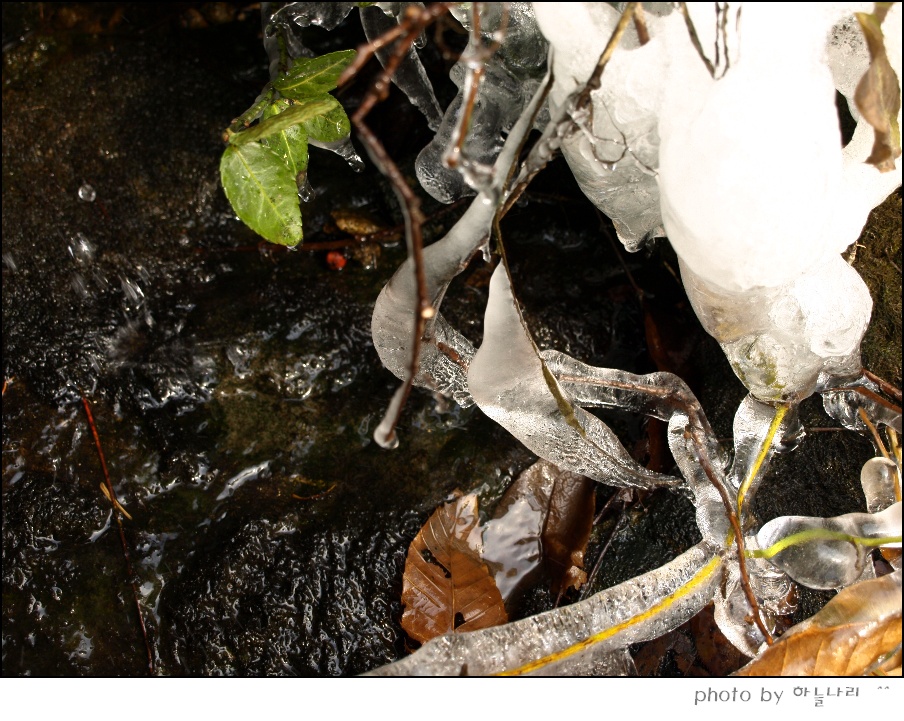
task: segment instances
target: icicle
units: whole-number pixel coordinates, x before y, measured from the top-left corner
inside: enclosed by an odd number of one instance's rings
[[[545,71],[548,44],[539,32],[530,2],[506,3],[507,20],[501,10],[501,3],[491,4],[481,15],[481,41],[477,47],[472,40],[449,75],[459,88],[458,94],[447,109],[435,137],[418,156],[415,167],[419,182],[430,195],[441,202],[448,203],[468,195],[495,187],[493,165],[503,146],[503,137],[522,115],[539,85]],[[480,66],[484,74],[472,110],[470,125],[465,128],[460,127],[461,112],[474,80],[474,68]],[[467,29],[471,29],[470,10],[454,7],[450,11]],[[504,41],[488,58],[485,49],[499,43],[495,30],[504,26]]]
[[[369,675],[388,676],[442,676],[541,673],[567,669],[570,661],[576,664],[590,656],[617,651],[633,644],[658,637],[672,630],[691,618],[710,602],[721,578],[721,560],[706,543],[700,543],[664,566],[601,592],[584,601],[501,626],[463,634],[448,634],[431,641],[407,658],[372,671]]]
[[[400,88],[414,105],[423,113],[431,130],[436,131],[442,118],[442,113],[424,68],[415,50],[411,48],[392,75],[392,82]],[[396,26],[402,17],[404,12],[399,3],[391,3],[397,7],[383,8],[385,2],[379,7],[362,7],[359,13],[366,38],[371,42],[388,30]],[[377,58],[384,67],[392,55],[393,45],[375,51]],[[398,15],[396,19],[387,16],[386,9]],[[405,5],[422,5],[419,3],[405,3]]]
[[[867,508],[869,513],[876,513],[883,510],[896,502],[896,495],[895,491],[896,477],[900,472],[897,465],[891,460],[877,456],[867,461],[862,468],[860,479],[866,500]]]

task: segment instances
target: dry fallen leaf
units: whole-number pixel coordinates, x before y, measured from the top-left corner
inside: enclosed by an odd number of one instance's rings
[[[765,649],[760,655],[736,673],[742,676],[857,676],[877,671],[887,672],[885,666],[899,666],[902,629],[901,571],[858,583],[843,590],[813,617],[793,627],[774,645]],[[885,656],[893,664],[884,663]]]
[[[490,571],[480,558],[477,544],[472,535],[477,526],[477,498],[474,494],[457,498],[436,510],[412,542],[408,552],[403,581],[402,603],[405,607],[401,624],[410,637],[422,643],[451,631],[468,631],[503,624],[508,620],[502,598]]]
[[[855,103],[865,120],[875,129],[875,139],[873,149],[866,162],[873,165],[883,173],[894,169],[895,161],[901,154],[900,130],[897,119],[901,98],[898,79],[887,57],[881,25],[892,3],[876,3],[874,14],[855,13],[867,43],[871,60],[870,65],[857,87],[855,93]]]

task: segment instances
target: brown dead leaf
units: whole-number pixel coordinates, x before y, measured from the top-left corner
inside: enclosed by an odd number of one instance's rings
[[[900,648],[902,637],[901,571],[878,578],[858,583],[843,590],[813,617],[793,627],[774,645],[765,649],[759,656],[736,673],[742,676],[856,676],[882,668],[886,664],[878,662]]]
[[[895,159],[901,155],[901,140],[897,117],[901,100],[898,78],[887,57],[881,25],[892,3],[876,3],[874,14],[855,13],[867,43],[871,59],[870,65],[857,87],[855,93],[855,103],[865,120],[875,129],[875,139],[873,149],[866,162],[873,165],[883,173],[894,169]]]
[[[472,494],[445,504],[436,510],[412,542],[407,555],[403,581],[402,603],[405,607],[401,624],[410,637],[422,643],[451,631],[468,631],[503,624],[508,620],[502,598],[490,572],[481,559],[472,535],[477,526],[477,497]]]
[[[580,589],[588,579],[583,567],[585,550],[592,530],[595,507],[595,497],[596,483],[590,479],[568,472],[560,471],[556,478],[549,501],[548,512],[542,538],[546,567],[554,594],[562,593],[568,588]]]
[[[563,471],[553,464],[541,459],[519,475],[498,504],[493,519],[487,523],[483,532],[484,559],[494,571],[496,582],[506,603],[510,603],[536,581],[544,568],[552,580],[554,593],[573,585],[576,589],[587,580],[583,568],[583,556],[592,525],[595,502],[595,482],[573,473]]]

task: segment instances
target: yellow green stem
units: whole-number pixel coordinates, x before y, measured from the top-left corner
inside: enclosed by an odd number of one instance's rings
[[[789,405],[781,405],[776,408],[775,414],[768,430],[757,457],[754,462],[746,478],[739,489],[737,498],[738,504],[738,516],[741,517],[743,509],[743,504],[746,495],[751,485],[758,475],[762,466],[768,455],[778,430],[789,408]]]
[[[595,644],[608,639],[661,613],[669,608],[682,598],[688,595],[712,576],[721,565],[721,560],[720,556],[715,556],[683,585],[651,607],[621,623],[608,628],[561,650],[513,669],[501,672],[499,676],[512,676],[530,673],[556,662],[563,660],[588,648]]]
[[[792,546],[820,540],[832,540],[843,541],[862,546],[873,547],[902,542],[902,536],[894,536],[870,538],[853,536],[845,533],[819,528],[802,531],[785,537],[766,549],[745,550],[745,555],[749,557],[769,559],[786,549]]]

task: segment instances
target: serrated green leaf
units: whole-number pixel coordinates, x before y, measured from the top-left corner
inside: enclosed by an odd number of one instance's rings
[[[230,146],[226,148],[220,163],[221,180],[225,193],[238,217],[255,232],[271,242],[289,246],[297,245],[302,239],[302,224],[295,177],[283,160],[272,150],[258,143],[249,143],[239,146]]]
[[[287,98],[302,100],[325,93],[335,88],[342,71],[349,65],[356,55],[356,50],[342,50],[315,58],[297,58],[288,72],[273,83],[274,87]]]
[[[232,146],[239,146],[253,142],[283,131],[291,127],[302,123],[315,117],[328,114],[340,106],[337,100],[325,94],[319,97],[300,104],[291,106],[286,110],[263,121],[250,129],[237,133],[227,130],[226,139]]]
[[[298,174],[306,171],[308,164],[308,145],[307,136],[301,125],[296,125],[269,136],[261,142],[272,150],[283,159],[293,176],[297,178]],[[289,107],[287,100],[269,105],[264,111],[262,119],[266,120],[282,112]]]
[[[323,143],[332,143],[343,139],[349,136],[351,128],[349,119],[343,107],[340,105],[327,113],[317,116],[302,123],[304,130],[311,139]]]

